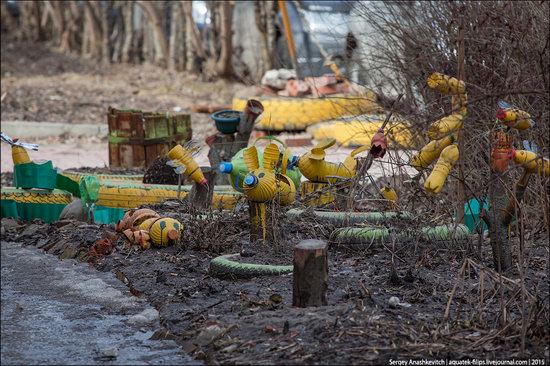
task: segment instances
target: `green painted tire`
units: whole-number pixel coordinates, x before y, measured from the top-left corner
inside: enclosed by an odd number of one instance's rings
[[[380,224],[388,221],[401,219],[402,220],[412,220],[412,214],[406,211],[402,212],[345,212],[323,211],[313,211],[313,215],[321,222],[329,223],[337,227],[362,223]],[[306,211],[297,209],[291,209],[286,212],[286,216],[289,218],[297,218]]]
[[[354,228],[348,227],[335,230],[332,234],[331,241],[337,244],[361,245],[368,244],[368,248],[373,244],[377,244],[391,241],[391,234],[390,230],[394,230],[395,237],[399,240],[411,239],[420,235],[425,239],[431,241],[439,242],[443,241],[464,240],[468,239],[469,233],[468,227],[462,224],[457,225],[449,224],[432,227],[424,227],[419,230],[406,230],[383,228]]]
[[[238,253],[236,254],[223,255],[213,259],[210,263],[210,268],[209,270],[212,275],[219,277],[225,277],[248,278],[263,276],[274,276],[292,273],[293,269],[292,265],[283,266],[279,265],[267,265],[247,263],[243,263],[231,260],[241,255]]]
[[[9,187],[2,187],[1,194],[2,217],[11,217],[26,221],[30,221],[38,218],[48,223],[58,220],[60,214],[66,205],[72,202],[72,195],[68,192],[56,189],[52,190],[38,189],[24,189]]]

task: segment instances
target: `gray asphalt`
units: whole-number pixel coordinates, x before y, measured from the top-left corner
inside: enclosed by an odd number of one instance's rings
[[[132,296],[126,287],[110,273],[99,272],[90,266],[73,260],[62,261],[33,247],[22,247],[17,244],[1,241],[1,365],[23,364],[27,365],[46,364],[81,365],[96,364],[119,365],[159,364],[182,365],[197,364],[174,341],[149,339],[159,326],[158,312],[145,301]]]

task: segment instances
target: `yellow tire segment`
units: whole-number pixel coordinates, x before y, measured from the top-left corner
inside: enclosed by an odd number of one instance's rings
[[[96,204],[102,206],[114,208],[122,208],[127,209],[136,208],[143,204],[154,204],[162,202],[169,199],[173,199],[177,198],[177,186],[171,185],[157,185],[137,184],[117,185],[116,182],[106,182],[99,188],[99,197]],[[221,187],[214,192],[212,201],[214,209],[233,209],[237,202],[241,194],[233,190],[226,187]],[[188,195],[192,186],[182,186],[180,197],[182,199]]]
[[[263,118],[256,124],[255,128],[260,130],[281,131],[289,131],[304,130],[309,126],[319,122],[333,119],[347,115],[356,115],[381,111],[381,107],[376,103],[372,95],[366,97],[352,96],[334,96],[323,98],[289,97],[271,97],[257,98],[264,106]],[[244,110],[247,99],[234,98],[232,107],[236,110]]]
[[[72,195],[68,192],[61,190],[53,189],[55,190],[42,190],[40,189],[26,190],[8,187],[3,187],[1,191],[1,200],[11,200],[20,203],[47,204],[63,204],[65,205],[71,203],[72,199]]]

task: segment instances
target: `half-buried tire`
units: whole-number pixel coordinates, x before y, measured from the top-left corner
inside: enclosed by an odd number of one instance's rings
[[[210,263],[210,272],[213,276],[220,277],[249,278],[263,276],[274,276],[292,273],[293,269],[293,265],[282,266],[284,265],[268,265],[238,262],[234,260],[240,256],[238,252],[237,254],[232,254],[224,255],[214,258]]]

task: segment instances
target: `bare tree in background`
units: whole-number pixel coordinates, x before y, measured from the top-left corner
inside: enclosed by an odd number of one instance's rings
[[[367,33],[357,36],[364,52],[360,67],[369,87],[375,88],[381,96],[390,90],[406,93],[405,116],[413,122],[420,137],[429,124],[450,112],[451,102],[426,87],[426,79],[433,71],[442,72],[454,76],[458,75],[456,42],[459,14],[464,17],[466,58],[465,63],[466,86],[470,103],[463,133],[464,143],[464,178],[468,197],[486,197],[489,178],[490,131],[497,127],[495,116],[498,99],[503,99],[529,112],[538,123],[529,133],[529,139],[538,145],[540,154],[548,156],[550,121],[549,71],[550,67],[548,2],[530,1],[463,1],[459,2],[366,2],[358,4],[358,11]],[[527,202],[533,215],[530,224],[548,231],[548,217],[542,204],[547,200],[547,192],[541,182],[530,185]],[[447,184],[448,195],[437,196],[450,208],[456,196],[454,190],[455,184]],[[519,173],[512,171],[515,180]],[[420,143],[428,142],[423,136]]]
[[[2,1],[2,31],[35,41],[51,41],[62,52],[78,52],[84,57],[100,60],[104,63],[133,62],[150,62],[174,70],[185,70],[202,74],[207,78],[234,78],[232,63],[234,57],[232,35],[234,1],[207,1],[208,8],[212,11],[213,27],[207,37],[198,28],[192,15],[193,1],[124,1],[118,0],[96,1],[91,0],[62,2],[46,0],[42,1],[26,1],[16,2],[21,12],[18,20],[8,10],[6,3]]]

